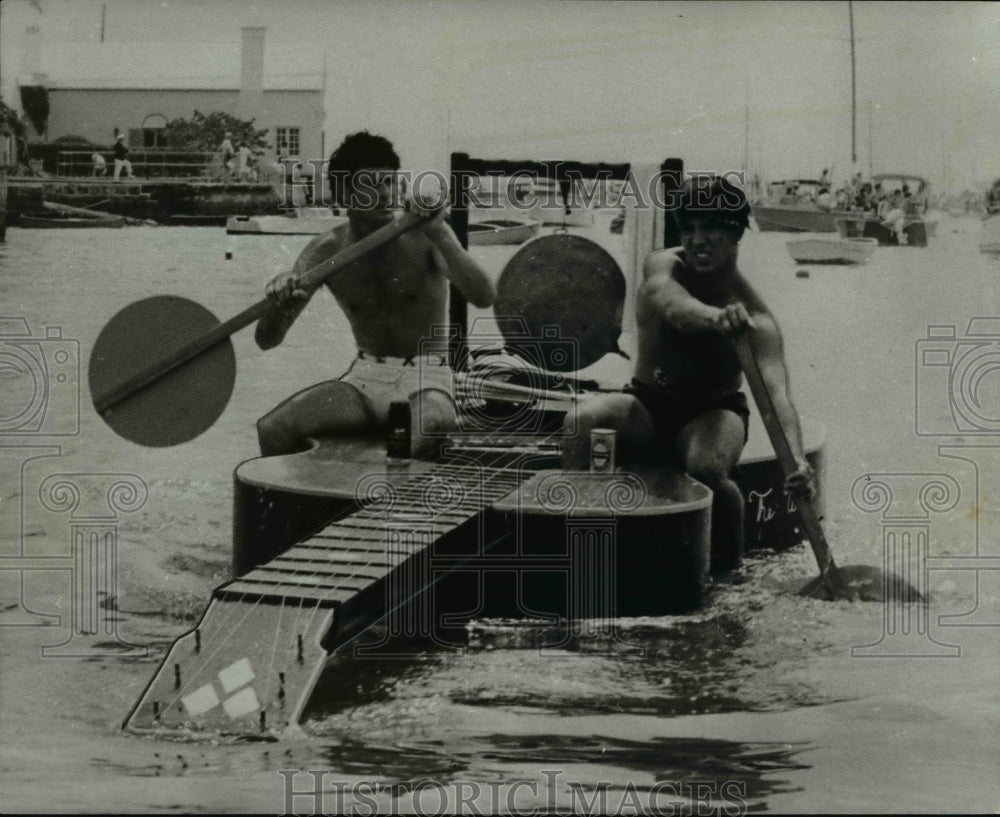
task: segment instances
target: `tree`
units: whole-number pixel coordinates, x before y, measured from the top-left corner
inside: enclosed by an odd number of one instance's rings
[[[11,134],[21,141],[25,139],[26,131],[26,127],[18,112],[0,100],[0,134]]]
[[[21,86],[20,90],[22,106],[26,116],[38,134],[44,139],[47,129],[47,124],[50,110],[48,90],[43,86]]]
[[[221,112],[214,112],[206,115],[196,110],[190,119],[179,118],[168,122],[162,133],[165,144],[175,149],[214,151],[219,147],[227,132],[231,134],[231,140],[236,147],[242,141],[246,141],[251,149],[263,149],[269,147],[266,138],[269,129],[255,129],[253,119],[246,121]]]

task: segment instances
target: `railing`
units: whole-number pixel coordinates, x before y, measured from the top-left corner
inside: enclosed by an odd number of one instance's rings
[[[144,151],[131,151],[127,157],[131,164],[133,176],[148,178],[207,179],[224,179],[221,155],[213,152],[154,150]],[[95,177],[95,169],[92,157],[95,152],[102,156],[106,163],[105,177],[113,177],[114,163],[114,151],[96,150],[68,150],[59,152],[56,167],[58,176],[79,177]]]

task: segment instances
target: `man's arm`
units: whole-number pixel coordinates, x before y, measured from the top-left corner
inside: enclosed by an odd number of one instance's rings
[[[335,253],[339,246],[339,240],[330,245],[330,236],[324,235],[313,239],[300,254],[294,264],[291,272],[281,273],[270,281],[266,287],[266,295],[275,308],[258,321],[255,331],[255,341],[261,349],[269,349],[279,345],[316,290],[307,290],[300,283],[300,276],[327,257]]]
[[[779,329],[771,314],[755,312],[754,317],[757,328],[748,332],[747,336],[778,419],[785,433],[797,465],[797,473],[787,476],[786,489],[793,493],[807,492],[810,497],[815,493],[812,468],[806,460],[798,412],[791,399],[788,373],[784,355],[783,340]]]
[[[489,276],[461,245],[451,228],[444,221],[443,212],[426,224],[422,230],[440,256],[438,265],[463,296],[476,307],[483,308],[491,306],[496,298],[496,290]]]
[[[680,332],[691,333],[714,331],[733,334],[748,326],[753,327],[753,322],[742,303],[734,303],[722,308],[708,304],[694,297],[675,277],[675,269],[683,263],[680,257],[672,251],[650,253],[644,264],[639,302]]]

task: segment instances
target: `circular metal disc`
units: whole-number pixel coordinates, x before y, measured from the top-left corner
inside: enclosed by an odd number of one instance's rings
[[[550,371],[567,372],[585,368],[618,348],[626,286],[624,275],[612,256],[595,242],[577,235],[555,234],[538,238],[524,245],[509,261],[499,277],[494,311],[509,350]]]
[[[226,339],[155,380],[104,412],[101,416],[117,434],[135,443],[153,447],[166,447],[189,441],[210,427],[225,409],[234,387],[236,368],[235,352],[231,340]],[[98,337],[90,358],[88,376],[92,398],[105,393],[131,375],[163,359],[172,351],[221,324],[211,312],[195,302],[175,296],[155,296],[132,304],[122,310],[107,323]]]

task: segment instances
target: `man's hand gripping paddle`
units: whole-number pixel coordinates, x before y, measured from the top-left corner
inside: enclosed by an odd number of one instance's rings
[[[886,574],[882,569],[862,565],[837,567],[812,500],[807,497],[796,496],[795,501],[820,571],[819,578],[811,581],[800,591],[802,595],[834,600],[867,601],[922,601],[919,592],[894,574]],[[748,334],[744,332],[735,338],[733,342],[743,371],[782,470],[786,478],[797,471],[797,465],[785,432],[779,421],[772,399],[751,346]]]
[[[93,347],[88,370],[89,385],[95,409],[115,432],[126,439],[146,446],[163,447],[187,442],[209,428],[222,413],[232,393],[235,380],[235,352],[229,336],[260,319],[276,308],[267,297],[222,324],[203,306],[178,296],[153,296],[125,307],[106,324]],[[310,291],[341,270],[424,221],[430,214],[408,212],[304,273],[300,280],[304,288]]]

